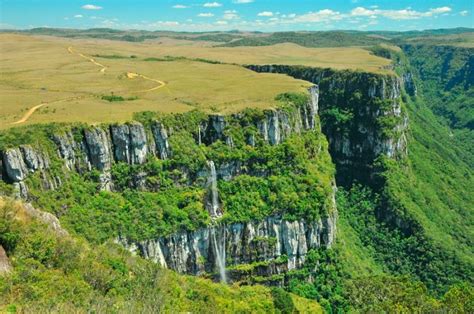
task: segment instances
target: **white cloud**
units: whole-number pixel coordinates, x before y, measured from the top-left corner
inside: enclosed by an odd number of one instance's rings
[[[229,22],[222,20],[217,21],[215,24],[220,25],[227,25],[228,23]]]
[[[180,23],[176,21],[158,21],[148,25],[152,28],[157,28],[159,29],[164,27],[167,28],[174,28],[180,26]]]
[[[228,20],[230,20],[239,19],[239,15],[238,15],[236,10],[227,10],[225,11],[224,12],[223,19]]]
[[[270,17],[273,16],[273,12],[269,11],[264,11],[259,13],[258,12],[258,16]]]
[[[447,13],[451,11],[451,9],[452,8],[444,6],[446,7],[442,7],[431,9],[430,8],[429,13],[436,14],[438,14]]]
[[[470,11],[464,10],[458,13],[462,16],[466,16],[470,13],[468,12]]]
[[[210,2],[206,3],[202,6],[212,8],[218,7],[221,7],[222,5],[221,3],[215,2]]]
[[[184,5],[179,4],[175,5],[171,8],[178,9],[184,9],[189,8],[189,7],[185,5]]]
[[[75,15],[74,14],[74,18],[83,18],[83,15],[79,14]]]
[[[235,0],[234,3],[239,4],[245,4],[254,2],[254,0]]]
[[[357,7],[351,11],[351,15],[356,16],[367,16],[374,15],[376,12],[376,10],[371,10],[361,7]]]
[[[372,10],[361,7],[354,8],[350,13],[351,16],[377,16],[377,15],[385,17],[389,19],[398,20],[402,20],[417,19],[425,17],[429,17],[449,12],[451,11],[451,7],[446,7],[433,8],[427,11],[423,12],[417,11],[410,8],[399,10],[388,10],[374,9]]]
[[[288,22],[295,23],[313,23],[326,22],[340,20],[344,17],[340,12],[331,10],[329,9],[326,9],[315,12],[309,12],[305,14],[299,15],[294,16],[291,20],[288,20]]]
[[[215,15],[211,13],[201,13],[197,15],[199,16],[197,17],[212,17]]]
[[[85,4],[87,5],[83,5],[82,8],[82,9],[89,10],[101,10],[102,8],[103,7],[91,4]]]
[[[118,21],[115,19],[105,19],[101,21],[100,24],[101,27],[114,28],[120,27],[120,24],[116,22]]]

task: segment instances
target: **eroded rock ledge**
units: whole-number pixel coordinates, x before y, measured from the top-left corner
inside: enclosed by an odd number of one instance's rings
[[[239,280],[240,274],[231,270],[233,266],[261,262],[268,262],[260,265],[260,272],[267,276],[284,273],[302,266],[309,250],[323,247],[330,248],[335,241],[336,231],[337,212],[333,211],[329,217],[325,217],[313,222],[308,222],[304,220],[290,221],[285,220],[280,217],[272,216],[258,222],[237,223],[220,225],[194,231],[176,233],[166,237],[137,242],[130,241],[124,238],[117,239],[118,242],[132,252],[159,263],[164,267],[169,268],[181,273],[200,275],[207,273],[219,273],[217,258],[221,255],[221,259],[226,261],[225,266],[231,269],[228,273],[229,280]]]
[[[162,121],[154,121],[149,127],[135,121],[126,124],[103,126],[93,126],[80,129],[72,129],[53,135],[52,140],[56,148],[57,154],[64,164],[64,171],[75,171],[82,173],[93,170],[99,171],[101,190],[114,191],[114,185],[111,174],[111,169],[114,164],[121,162],[131,165],[145,164],[151,155],[163,160],[169,159],[173,153],[173,148],[169,141],[169,136],[177,130],[166,126]],[[228,116],[218,115],[209,115],[200,122],[193,135],[197,143],[208,145],[220,140],[232,148],[233,144],[232,135],[225,133],[230,120],[244,128],[255,128],[258,133],[250,133],[246,139],[248,145],[255,146],[257,141],[261,140],[271,145],[278,145],[292,134],[298,134],[306,130],[319,130],[320,126],[317,119],[318,103],[318,88],[315,86],[309,89],[310,101],[305,105],[290,109],[273,109],[265,110],[260,118],[250,123],[241,121],[243,114],[236,114]],[[50,157],[45,150],[28,145],[24,145],[17,148],[6,149],[1,155],[2,180],[14,184],[19,197],[28,199],[28,188],[24,181],[31,173],[40,172],[42,177],[42,185],[45,190],[57,188],[61,183],[61,178],[50,173]],[[232,169],[236,174],[239,170],[235,164],[225,164],[218,167],[218,173],[228,172]],[[138,178],[136,188],[143,189]]]

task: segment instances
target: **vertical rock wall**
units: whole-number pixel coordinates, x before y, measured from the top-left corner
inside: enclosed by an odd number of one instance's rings
[[[402,79],[392,75],[387,75],[316,68],[297,66],[273,65],[251,65],[247,68],[259,72],[282,73],[318,84],[320,93],[315,93],[319,98],[319,108],[319,112],[322,122],[322,130],[329,140],[331,156],[337,167],[337,179],[339,185],[351,185],[353,181],[358,181],[370,183],[374,174],[373,165],[374,160],[382,154],[390,158],[401,158],[407,154],[407,146],[406,131],[408,124],[408,118],[401,105],[401,95],[402,83],[411,87],[411,76]]]
[[[334,208],[329,217],[325,217],[313,222],[308,222],[304,220],[290,221],[284,220],[280,217],[272,216],[262,221],[212,226],[192,232],[179,232],[166,237],[137,242],[133,242],[120,237],[117,242],[123,245],[132,252],[154,261],[165,267],[169,268],[181,273],[197,275],[219,271],[216,260],[218,253],[213,242],[216,238],[224,242],[223,246],[225,251],[227,267],[242,264],[248,264],[256,262],[271,262],[284,257],[286,261],[284,269],[288,271],[301,267],[304,263],[309,250],[324,247],[330,248],[335,241],[337,214]],[[216,235],[215,239],[212,235]]]

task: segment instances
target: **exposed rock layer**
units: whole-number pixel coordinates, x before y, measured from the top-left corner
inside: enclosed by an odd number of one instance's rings
[[[119,242],[132,252],[137,253],[166,267],[184,273],[197,275],[205,273],[216,272],[216,249],[211,234],[215,233],[217,239],[224,239],[223,247],[228,266],[258,262],[269,262],[269,276],[278,269],[291,270],[303,266],[308,250],[323,247],[331,247],[335,240],[337,214],[334,210],[330,216],[314,222],[308,222],[301,220],[290,222],[274,216],[268,217],[264,220],[259,222],[238,223],[214,226],[192,232],[181,232],[165,237],[138,242],[131,242],[119,237]],[[285,258],[285,267],[274,268],[271,263],[280,258]]]
[[[98,170],[101,190],[114,190],[111,171],[114,163],[122,162],[132,165],[142,165],[152,154],[163,160],[172,158],[172,148],[169,141],[169,134],[173,131],[169,129],[161,122],[157,121],[152,123],[148,130],[140,122],[134,122],[106,127],[95,126],[82,129],[67,130],[60,134],[54,134],[52,139],[57,149],[57,153],[64,163],[65,169],[82,173],[93,169]],[[309,130],[320,128],[317,121],[318,99],[318,89],[316,86],[309,89],[311,96],[307,105],[296,107],[291,110],[285,109],[273,109],[264,111],[262,117],[252,125],[241,122],[242,114],[237,114],[229,116],[217,115],[210,115],[200,123],[196,141],[208,145],[220,140],[232,147],[234,142],[231,135],[227,134],[227,127],[229,119],[235,123],[242,123],[241,127],[255,127],[260,133],[250,134],[247,140],[248,144],[255,146],[259,136],[264,141],[272,145],[280,144],[285,138],[294,133],[298,134],[304,130]],[[40,170],[44,178],[44,189],[55,189],[61,182],[59,177],[49,178],[48,171],[50,164],[49,157],[44,151],[28,146],[22,146],[18,148],[6,149],[2,155],[3,180],[15,184],[19,197],[28,199],[28,189],[24,181],[29,174]],[[229,179],[240,172],[240,165],[233,163],[218,166],[217,171],[225,173],[220,176]],[[141,189],[147,189],[143,184],[143,178],[147,173],[138,173],[134,179],[134,188]]]

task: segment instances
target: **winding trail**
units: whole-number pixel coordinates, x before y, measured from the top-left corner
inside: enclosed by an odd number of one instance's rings
[[[159,84],[159,85],[149,89],[137,91],[134,92],[137,93],[148,92],[153,91],[159,89],[167,85],[166,84],[166,83],[160,80],[154,79],[141,74],[130,72],[127,73],[127,78],[132,79],[136,78],[137,77],[143,78],[143,79],[155,82]]]
[[[66,101],[82,99],[82,98],[89,97],[87,96],[73,96],[75,97],[71,97],[50,102],[44,102],[29,109],[21,119],[10,124],[14,125],[23,123],[27,121],[33,113],[42,107],[49,104],[58,103]]]
[[[20,124],[26,122],[29,118],[34,112],[42,107],[48,103],[43,103],[38,105],[37,105],[27,111],[23,117],[19,120],[15,122],[11,123],[12,125],[16,124]]]
[[[81,53],[77,52],[74,51],[72,47],[68,47],[68,49],[69,53],[74,54],[74,53],[87,60],[100,67],[101,67],[100,72],[104,74],[107,68],[107,67],[96,61],[92,58]]]
[[[46,105],[67,101],[81,99],[87,97],[91,97],[92,95],[87,96],[79,96],[71,97],[50,102],[45,102],[35,106],[28,110],[23,117],[19,120],[10,124],[14,125],[19,124],[26,122],[37,110]],[[132,72],[127,72],[127,78],[130,79],[140,78],[160,84],[149,89],[136,91],[133,93],[141,93],[154,91],[166,86],[166,83],[160,80],[154,79],[141,74],[136,73]],[[70,54],[76,54],[83,58],[100,67],[101,67],[100,72],[105,74],[107,67],[104,65],[98,62],[93,58],[78,52],[74,51],[73,47],[71,46],[67,49]]]

